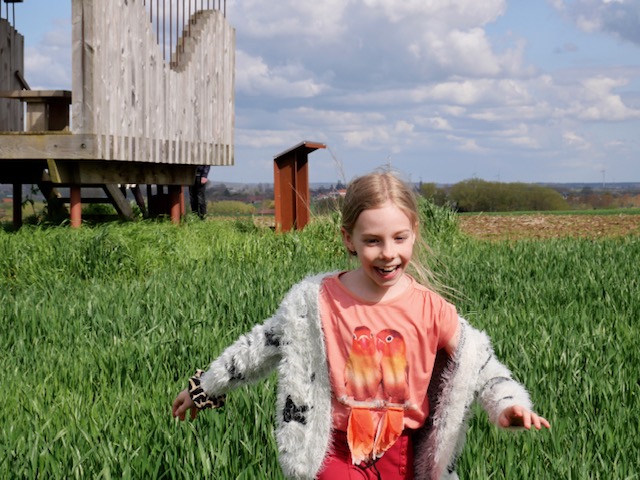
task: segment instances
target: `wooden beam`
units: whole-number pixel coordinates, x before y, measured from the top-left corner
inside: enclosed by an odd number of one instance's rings
[[[139,185],[137,184],[130,187],[133,194],[137,204],[141,211],[144,217],[148,217],[147,209],[145,205],[144,197],[143,196]]]
[[[105,193],[112,203],[120,216],[129,219],[133,219],[133,211],[130,205],[127,201],[126,198],[122,192],[116,185],[112,184],[107,184],[103,186],[103,188]]]
[[[8,91],[4,90],[0,92],[0,98],[12,98],[27,102],[44,103],[54,101],[70,105],[72,96],[71,91],[65,90],[14,90]]]
[[[15,76],[19,83],[21,88],[24,90],[29,90],[31,89],[29,85],[25,79],[24,78],[20,70],[16,70],[15,72]]]
[[[95,158],[96,144],[96,135],[71,134],[66,132],[56,133],[51,132],[43,133],[22,132],[0,133],[0,143],[2,147],[0,154],[0,165],[3,159],[78,159],[78,160]]]
[[[79,161],[57,160],[50,159],[48,162],[50,175],[54,183],[63,184],[67,183],[92,184],[129,184],[190,185],[195,177],[196,166],[188,165],[156,164],[137,162],[103,161]]]

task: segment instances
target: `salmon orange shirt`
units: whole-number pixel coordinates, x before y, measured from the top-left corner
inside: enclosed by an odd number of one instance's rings
[[[335,429],[346,431],[350,408],[356,406],[384,411],[386,405],[404,408],[404,427],[414,429],[422,426],[429,412],[427,393],[437,351],[445,346],[456,331],[458,319],[455,307],[411,278],[411,285],[400,295],[388,301],[372,303],[353,295],[341,282],[338,274],[327,278],[323,281],[320,297],[320,307],[333,392],[332,403],[334,415],[333,421]]]

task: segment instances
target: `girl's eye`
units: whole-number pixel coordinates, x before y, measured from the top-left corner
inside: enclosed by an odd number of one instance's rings
[[[369,245],[373,245],[377,243],[379,241],[376,239],[369,239],[365,240],[365,243]]]

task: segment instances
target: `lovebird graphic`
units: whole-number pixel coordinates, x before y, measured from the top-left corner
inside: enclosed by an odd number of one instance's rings
[[[356,401],[365,401],[374,399],[378,395],[382,374],[380,367],[379,354],[376,344],[376,338],[368,327],[359,326],[354,329],[351,351],[345,367],[345,384],[347,395],[352,397]],[[352,461],[355,465],[372,460],[376,428],[371,410],[367,407],[353,406],[350,412],[347,429],[347,440],[352,456]]]
[[[404,404],[408,397],[408,365],[406,357],[406,347],[404,339],[400,333],[392,329],[386,329],[381,331],[376,335],[377,347],[381,355],[380,362],[382,374],[382,388],[385,399],[388,403],[388,408],[384,413],[378,425],[374,441],[373,456],[378,458],[393,445],[401,434],[404,426]]]

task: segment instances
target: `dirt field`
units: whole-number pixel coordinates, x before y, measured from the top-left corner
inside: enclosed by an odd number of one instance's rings
[[[611,237],[627,235],[640,235],[640,215],[628,215],[624,214],[612,215],[546,215],[542,214],[522,215],[484,215],[464,215],[460,217],[460,228],[466,233],[478,238],[499,240],[506,239],[521,239],[525,238],[538,239],[567,237],[584,238],[594,238]]]

